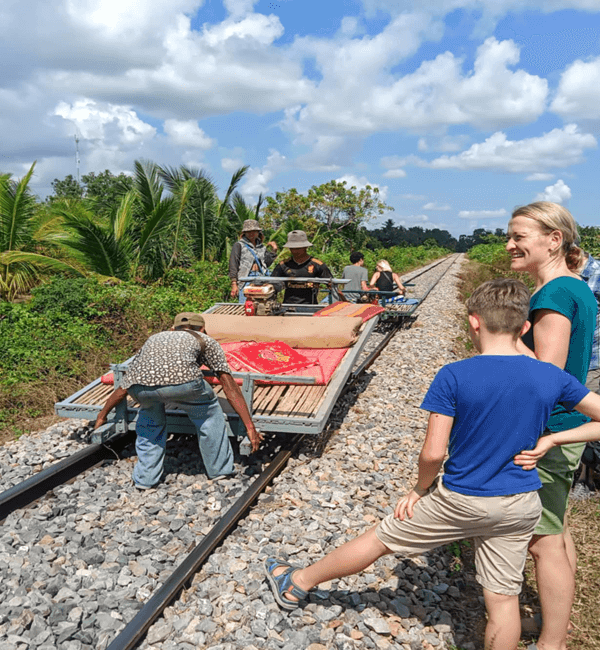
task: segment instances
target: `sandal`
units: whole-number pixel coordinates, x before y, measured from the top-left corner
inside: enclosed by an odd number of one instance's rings
[[[265,571],[274,595],[275,599],[280,606],[287,610],[293,610],[299,606],[299,601],[307,598],[309,592],[301,588],[295,584],[292,578],[293,573],[302,567],[297,567],[277,558],[269,557],[264,562]],[[282,566],[287,567],[281,574],[276,576],[273,574],[274,570]],[[286,597],[286,593],[297,597],[298,601],[293,601]]]

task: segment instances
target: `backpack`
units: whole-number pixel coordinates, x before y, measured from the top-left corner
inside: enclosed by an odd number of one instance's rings
[[[600,465],[600,441],[592,441],[587,443],[581,459],[583,463],[593,471],[597,471]]]

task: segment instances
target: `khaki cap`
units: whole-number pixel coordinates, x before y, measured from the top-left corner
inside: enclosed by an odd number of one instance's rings
[[[178,314],[177,314],[174,320],[174,327],[184,326],[188,326],[205,327],[205,321],[202,315],[198,313],[190,312],[183,312]]]

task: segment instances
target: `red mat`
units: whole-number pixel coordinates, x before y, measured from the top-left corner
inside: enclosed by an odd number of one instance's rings
[[[302,355],[308,365],[293,371],[280,372],[249,370],[238,366],[239,348],[250,345],[246,343],[234,342],[222,344],[230,367],[235,371],[242,371],[259,372],[263,374],[280,374],[287,377],[315,377],[315,385],[327,385],[349,348],[313,349],[302,349]],[[114,384],[113,373],[108,373],[100,378],[103,384]],[[256,381],[256,385],[276,385],[282,383],[275,381],[261,381]],[[206,377],[207,381],[213,385],[219,384],[217,377]],[[236,383],[241,385],[243,380],[235,378]]]
[[[311,363],[307,367],[290,372],[278,373],[267,373],[270,374],[280,374],[284,377],[315,377],[315,385],[327,385],[329,381],[345,355],[350,348],[311,349],[307,348],[302,348],[302,355]],[[248,345],[248,343],[233,342],[221,344],[226,354],[228,362],[234,371],[238,369],[233,366],[237,364],[237,358],[231,354],[241,347]],[[255,385],[276,385],[282,383],[275,381],[268,381],[258,380]],[[206,377],[207,381],[213,385],[219,383],[215,377]],[[242,379],[235,379],[238,384],[242,383]],[[241,369],[237,371],[245,372],[246,370]]]
[[[280,341],[271,342],[243,342],[223,345],[229,364],[233,370],[247,372],[245,371],[268,374],[286,374],[314,365],[315,361],[309,359],[303,354],[295,350],[285,343]]]
[[[380,305],[348,303],[350,302],[337,301],[313,314],[313,317],[325,317],[329,316],[344,317],[359,317],[364,322],[385,311]]]

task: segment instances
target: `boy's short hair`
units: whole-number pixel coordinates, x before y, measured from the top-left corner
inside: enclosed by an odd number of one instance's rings
[[[352,251],[350,255],[350,261],[352,264],[356,264],[360,260],[364,259],[364,255],[361,252],[357,251]]]
[[[477,314],[482,318],[488,331],[495,333],[510,333],[518,335],[528,317],[531,294],[525,284],[519,280],[507,278],[497,278],[483,283],[477,287],[466,303],[469,314]]]

